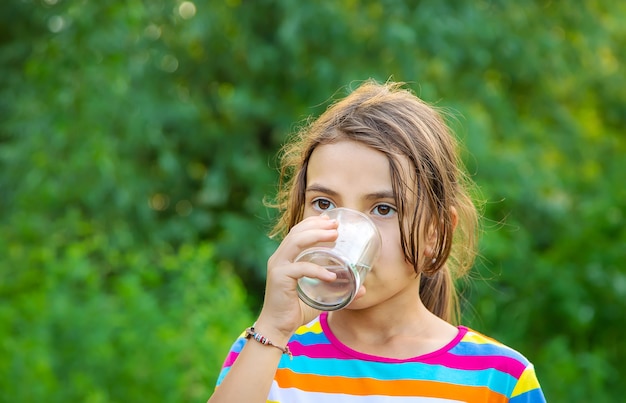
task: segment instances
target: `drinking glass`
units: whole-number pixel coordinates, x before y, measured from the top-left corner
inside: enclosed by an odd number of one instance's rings
[[[358,211],[346,208],[335,208],[321,213],[338,221],[338,237],[335,242],[320,244],[305,250],[295,260],[311,262],[324,267],[328,270],[336,273],[337,277],[334,281],[328,282],[313,278],[303,277],[298,280],[297,290],[300,299],[313,308],[326,311],[338,310],[352,302],[381,249],[381,236],[376,226],[369,217]]]

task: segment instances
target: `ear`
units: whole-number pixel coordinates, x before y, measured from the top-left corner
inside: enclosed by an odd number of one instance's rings
[[[434,253],[437,236],[437,230],[436,225],[432,224],[429,227],[425,240],[424,256],[429,260],[433,258],[435,253]]]
[[[428,235],[426,239],[426,246],[424,250],[424,255],[428,258],[432,258],[434,255],[434,246],[436,242],[437,232],[435,226],[431,226],[428,232]],[[455,229],[458,223],[458,213],[455,207],[451,205],[450,210],[450,218],[452,225],[453,230]]]
[[[450,217],[452,222],[452,226],[453,230],[457,228],[456,227],[458,223],[458,213],[455,207],[451,205],[450,210]]]

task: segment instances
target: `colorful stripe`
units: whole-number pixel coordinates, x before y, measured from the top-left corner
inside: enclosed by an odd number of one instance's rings
[[[295,374],[286,368],[277,371],[275,378],[279,387],[284,389],[289,388],[295,388],[303,391],[336,394],[346,394],[356,396],[376,395],[381,396],[399,396],[406,397],[415,396],[417,390],[419,395],[425,397],[435,397],[452,400],[461,396],[468,401],[485,402],[507,402],[506,396],[496,393],[483,386],[477,386],[457,385],[449,383],[418,380],[401,380],[387,381],[369,378],[332,377],[309,374]]]
[[[293,360],[283,357],[279,364],[268,402],[308,402],[331,401],[340,403],[417,402],[545,402],[532,364],[518,352],[490,338],[464,327],[459,327],[458,336],[450,343],[437,351],[425,355],[404,360],[372,356],[352,350],[334,337],[326,322],[327,314],[323,313],[319,318],[298,330],[288,344],[293,354]],[[219,386],[247,340],[240,337],[234,344],[226,359],[218,381]]]

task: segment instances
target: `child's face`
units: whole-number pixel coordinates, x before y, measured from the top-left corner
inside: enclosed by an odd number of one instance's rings
[[[382,238],[382,250],[371,272],[367,275],[364,285],[366,289],[365,296],[354,301],[349,307],[354,308],[364,308],[379,304],[390,299],[414,299],[419,289],[419,282],[411,264],[407,262],[403,253],[400,240],[400,230],[393,193],[391,176],[388,159],[383,153],[360,143],[347,140],[332,144],[318,146],[312,153],[308,166],[305,200],[304,217],[319,215],[322,211],[338,207],[344,207],[360,211],[368,215],[378,227]],[[401,160],[404,172],[408,172],[408,160]]]

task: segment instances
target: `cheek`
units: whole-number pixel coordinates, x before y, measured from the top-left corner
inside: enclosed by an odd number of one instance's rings
[[[387,228],[381,229],[382,245],[380,256],[380,260],[386,264],[392,264],[396,265],[401,262],[405,262],[405,257],[402,249],[400,237],[400,233],[397,227],[395,228]]]

